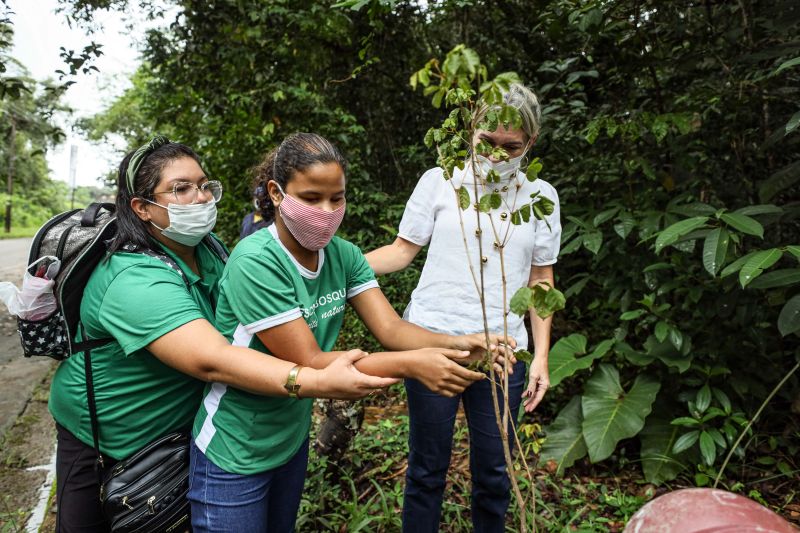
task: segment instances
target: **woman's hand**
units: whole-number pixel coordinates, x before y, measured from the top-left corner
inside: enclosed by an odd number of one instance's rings
[[[513,370],[512,366],[516,363],[513,350],[516,346],[516,340],[512,337],[508,338],[509,344],[504,344],[502,335],[494,334],[490,334],[488,351],[491,353],[494,372],[501,376],[503,375],[504,367],[504,359],[509,358],[509,374],[513,374]],[[486,337],[484,333],[476,333],[467,335],[454,336],[454,344],[457,349],[467,350],[471,351],[469,357],[464,360],[464,363],[470,363],[476,361],[482,361],[486,354]]]
[[[463,350],[455,350],[439,348],[425,348],[410,352],[415,360],[409,367],[411,369],[409,377],[416,379],[422,383],[433,392],[449,397],[460,393],[473,382],[485,378],[484,374],[469,370],[457,363],[468,362],[470,352]]]
[[[550,381],[549,376],[547,357],[535,357],[531,363],[529,374],[529,380],[527,388],[522,395],[524,409],[526,413],[532,413],[542,400],[549,386]]]
[[[301,388],[300,395],[336,399],[356,399],[361,398],[373,392],[377,389],[384,388],[400,381],[399,379],[393,378],[374,377],[360,372],[354,365],[354,363],[370,354],[358,349],[353,349],[338,357],[322,370],[304,369],[304,372],[313,371],[314,375],[310,381],[308,390],[303,390],[306,384],[302,382],[303,372],[299,374]]]

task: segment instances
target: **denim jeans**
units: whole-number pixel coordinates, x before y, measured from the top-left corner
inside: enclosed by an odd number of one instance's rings
[[[457,397],[449,398],[433,393],[418,381],[409,379],[405,381],[410,418],[409,457],[403,508],[403,531],[407,533],[434,533],[438,531],[447,472],[450,462],[455,419],[459,403],[463,402],[468,424],[470,443],[470,466],[472,483],[471,504],[474,532],[504,532],[505,516],[510,500],[510,482],[507,476],[501,438],[494,413],[489,379],[475,382]],[[510,428],[516,421],[525,380],[526,369],[524,362],[518,362],[509,378]],[[502,413],[502,396],[498,387],[500,406]]]
[[[284,465],[258,474],[244,475],[229,473],[218,467],[205,456],[192,441],[190,453],[190,487],[188,497],[191,505],[192,525],[194,533],[210,532],[217,533],[276,533],[293,532],[303,488],[308,460],[308,439],[294,457]]]

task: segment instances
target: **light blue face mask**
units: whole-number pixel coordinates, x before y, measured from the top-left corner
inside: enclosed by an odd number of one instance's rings
[[[177,204],[171,203],[166,206],[146,199],[150,203],[167,209],[170,223],[169,227],[161,228],[150,220],[151,224],[161,231],[162,235],[174,241],[184,245],[194,247],[214,228],[217,217],[217,210],[215,202],[211,201],[205,203],[187,204]]]

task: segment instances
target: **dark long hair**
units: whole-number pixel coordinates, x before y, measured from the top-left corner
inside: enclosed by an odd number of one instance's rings
[[[268,224],[273,222],[275,217],[275,209],[268,192],[267,183],[271,180],[275,181],[285,190],[287,184],[293,177],[295,172],[304,170],[316,164],[338,163],[345,174],[347,169],[347,162],[337,148],[329,141],[318,134],[301,132],[292,134],[285,138],[281,144],[266,154],[261,163],[251,169],[253,177],[252,188],[255,192],[254,196],[258,201],[260,214]]]
[[[149,223],[140,219],[131,207],[131,199],[136,198],[153,199],[153,192],[160,182],[162,170],[171,162],[188,156],[202,166],[199,157],[191,148],[180,143],[169,142],[157,148],[145,156],[134,178],[134,191],[129,190],[126,177],[128,166],[134,151],[127,154],[120,164],[117,183],[118,189],[116,198],[117,222],[117,233],[109,248],[109,252],[113,253],[126,244],[131,243],[140,248],[148,249],[152,247],[152,241],[149,231]]]

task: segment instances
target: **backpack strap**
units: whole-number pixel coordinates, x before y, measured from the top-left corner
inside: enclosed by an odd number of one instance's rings
[[[121,250],[130,253],[138,253],[152,257],[160,261],[179,274],[187,287],[187,289],[190,285],[189,281],[186,275],[177,263],[172,258],[167,255],[148,248],[142,248],[133,243],[127,243],[121,247]]]
[[[223,263],[227,262],[229,255],[227,250],[221,242],[216,236],[210,234],[204,237],[203,241],[223,262]]]

